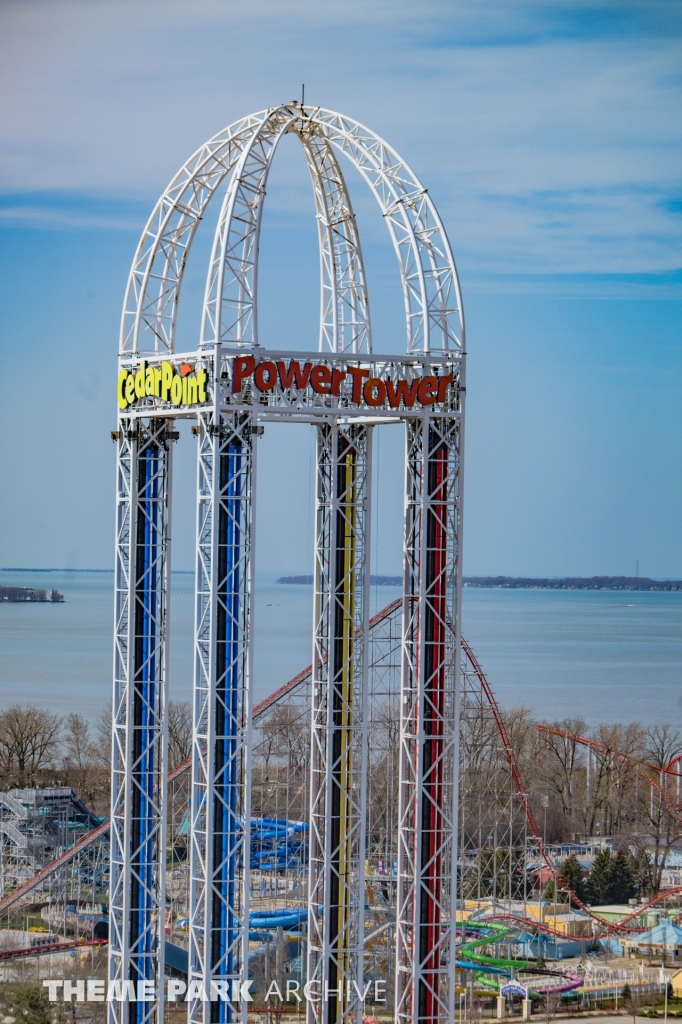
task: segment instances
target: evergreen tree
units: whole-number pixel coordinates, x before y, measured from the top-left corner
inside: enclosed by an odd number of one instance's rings
[[[609,902],[624,904],[635,895],[637,887],[635,869],[631,859],[622,848],[611,860],[610,871],[610,887]]]
[[[23,986],[15,991],[9,1001],[8,1008],[12,1017],[23,1024],[51,1024],[51,1009],[48,999],[47,991],[35,986]]]
[[[640,998],[637,990],[632,988],[626,983],[623,989],[623,1002],[626,1009],[632,1016],[633,1020],[633,1024],[636,1024],[636,1019],[639,1009]]]
[[[586,898],[585,886],[580,866],[575,855],[570,855],[562,864],[559,874],[559,880],[563,887],[568,889],[580,900],[584,902]]]
[[[591,904],[603,905],[611,902],[612,877],[612,864],[611,853],[608,848],[604,848],[596,855],[587,885],[588,898]]]
[[[625,903],[635,894],[636,888],[635,871],[630,859],[624,850],[619,850],[613,857],[609,849],[603,849],[596,857],[588,880],[587,889],[589,901],[594,905],[601,905],[613,903]]]

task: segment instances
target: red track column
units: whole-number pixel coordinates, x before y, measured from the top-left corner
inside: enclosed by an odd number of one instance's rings
[[[459,569],[460,497],[460,417],[426,416],[407,425],[407,472],[403,660],[401,687],[401,739],[397,937],[396,1019],[414,1024],[430,1024],[450,1018],[454,995],[454,921],[456,902],[459,616],[461,576]]]

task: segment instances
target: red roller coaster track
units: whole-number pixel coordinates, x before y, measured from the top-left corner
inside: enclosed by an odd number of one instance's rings
[[[62,854],[48,863],[30,878],[0,900],[0,914],[6,910],[37,886],[54,872],[74,858],[80,852],[97,841],[100,837],[108,833],[110,826],[108,817]],[[305,683],[312,671],[311,664],[252,708],[254,720],[259,717],[284,696]],[[400,598],[392,602],[370,619],[370,629],[386,619],[403,604]],[[181,762],[169,772],[167,779],[170,783],[191,767],[191,756]]]
[[[479,683],[493,715],[506,758],[523,808],[530,832],[545,863],[554,876],[556,882],[560,882],[558,871],[546,850],[534,817],[516,761],[506,725],[489,683],[470,645],[462,638],[462,650]],[[69,849],[39,870],[36,874],[0,900],[0,915],[63,865],[108,832],[110,819],[106,819]],[[604,931],[590,938],[604,938],[615,933],[642,931],[631,924],[641,915],[667,897],[682,893],[682,886],[665,890],[617,923],[610,922],[596,914],[570,890],[562,885],[562,890],[568,894],[575,905],[603,927]],[[280,699],[305,683],[311,674],[313,666],[309,666],[254,707],[253,712],[254,718],[261,716]],[[514,921],[525,926],[559,935],[555,930],[534,919],[514,915],[494,914],[495,919]],[[370,628],[384,621],[402,605],[402,599],[396,599],[370,619]],[[538,727],[546,731],[571,738],[578,742],[608,750],[604,746],[590,739],[546,727]],[[673,759],[664,770],[634,758],[629,758],[652,771],[680,776],[671,766],[680,763],[682,757]],[[168,775],[169,783],[191,767],[191,757],[176,766]],[[0,958],[5,959],[20,955],[35,955],[46,950],[42,947],[31,951],[9,951]],[[59,944],[60,948],[74,948],[78,945],[96,944],[91,941]],[[621,755],[616,752],[607,751],[616,757],[627,759],[629,755]],[[649,779],[652,785],[660,789],[654,780]]]

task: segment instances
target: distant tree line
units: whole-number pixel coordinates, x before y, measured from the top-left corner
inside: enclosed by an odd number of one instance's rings
[[[464,587],[480,588],[579,590],[636,591],[677,592],[682,591],[682,580],[656,580],[644,577],[608,576],[597,576],[586,578],[523,578],[499,576],[495,577],[463,577]]]
[[[656,580],[644,577],[612,576],[597,576],[586,578],[577,577],[565,578],[532,578],[497,576],[493,577],[473,576],[463,578],[463,585],[470,588],[578,590],[597,591],[636,591],[677,592],[682,591],[682,580]],[[399,576],[372,575],[370,579],[371,586],[402,586],[403,578]],[[283,576],[277,579],[278,584],[292,584],[313,585],[314,579],[312,574]]]

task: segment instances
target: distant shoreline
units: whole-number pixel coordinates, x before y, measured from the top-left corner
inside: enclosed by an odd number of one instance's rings
[[[586,578],[534,578],[498,576],[494,577],[474,577],[463,577],[463,586],[468,588],[592,591],[682,592],[682,580],[657,580],[641,577],[609,576],[597,576]],[[402,586],[402,576],[370,576],[370,586]],[[280,584],[294,584],[313,585],[313,575],[281,576],[276,582]]]
[[[682,580],[657,580],[641,577],[611,576],[597,576],[586,578],[519,578],[499,576],[500,577],[464,577],[463,586],[470,588],[566,590],[599,591],[633,591],[678,592],[682,591]]]
[[[664,580],[641,577],[609,576],[550,578],[471,576],[463,578],[463,586],[468,589],[505,589],[593,591],[682,592],[682,580]],[[18,568],[2,567],[0,572],[13,573],[81,573],[112,574],[114,569],[36,568]],[[402,587],[403,576],[371,575],[370,586]],[[276,580],[277,584],[313,585],[313,574],[283,575]],[[172,570],[172,575],[194,575],[193,570]]]

